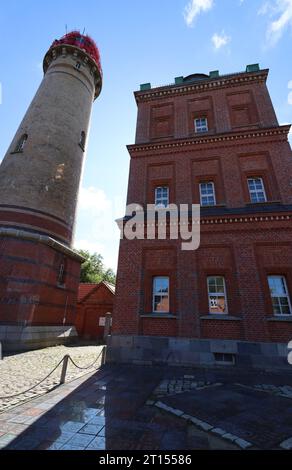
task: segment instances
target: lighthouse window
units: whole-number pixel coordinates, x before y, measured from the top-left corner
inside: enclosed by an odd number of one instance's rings
[[[83,151],[85,151],[86,137],[86,135],[84,131],[81,132],[80,140],[79,144]]]
[[[19,153],[23,152],[23,150],[27,141],[28,137],[28,135],[27,134],[23,134],[19,140],[14,151],[14,153]]]
[[[64,260],[60,265],[59,269],[58,278],[57,282],[59,287],[63,287],[65,286],[66,268],[66,261]]]

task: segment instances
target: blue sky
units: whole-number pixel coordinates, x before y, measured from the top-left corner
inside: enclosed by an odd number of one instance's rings
[[[90,137],[80,198],[75,246],[102,253],[107,266],[116,269],[119,240],[119,233],[113,220],[123,214],[127,190],[129,159],[126,145],[134,142],[136,119],[136,106],[132,91],[139,89],[139,83],[151,82],[153,86],[172,83],[174,77],[219,69],[221,74],[243,71],[247,64],[260,63],[261,68],[270,68],[268,85],[280,124],[292,122],[292,76],[291,57],[292,35],[292,0],[147,0],[89,0],[82,2],[75,0],[52,0],[45,2],[34,0],[10,0],[1,6],[0,25],[2,34],[0,80],[2,87],[2,101],[0,107],[1,137],[0,144],[0,160],[3,156],[42,78],[41,64],[44,54],[54,39],[63,36],[66,24],[69,29],[83,29],[95,39],[100,50],[104,75],[104,85],[101,95],[94,104]]]

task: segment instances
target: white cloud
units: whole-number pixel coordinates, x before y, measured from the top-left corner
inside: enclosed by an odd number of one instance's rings
[[[275,0],[273,1],[269,1],[264,3],[258,12],[261,15],[265,15],[269,17],[269,22],[266,35],[268,44],[273,45],[277,43],[280,39],[285,31],[290,28],[292,29],[292,0]]]
[[[274,9],[271,3],[270,2],[266,2],[264,3],[263,3],[257,13],[259,15],[264,15],[269,14],[271,17],[271,14]]]
[[[115,220],[123,215],[125,208],[124,201],[119,198],[110,199],[102,189],[91,186],[92,187],[82,187],[79,195],[77,221],[76,232],[74,246],[79,249],[84,249],[90,251],[91,253],[96,252],[101,254],[104,258],[104,262],[106,266],[116,270],[120,233]]]
[[[226,35],[223,30],[220,34],[215,33],[212,37],[211,39],[215,49],[217,50],[226,45],[231,41],[231,37]]]
[[[74,244],[74,247],[77,249],[85,250],[90,252],[91,253],[98,253],[102,254],[104,252],[105,248],[105,247],[103,244],[85,239],[77,239]]]
[[[213,7],[214,3],[214,0],[190,0],[188,4],[186,6],[183,13],[185,21],[188,26],[192,26],[195,19],[200,13],[205,12],[209,10]]]
[[[78,205],[79,203],[79,209],[83,210],[94,211],[97,215],[107,210],[111,207],[111,202],[106,196],[105,192],[102,190],[94,187],[90,187],[86,188],[82,187],[80,191]]]

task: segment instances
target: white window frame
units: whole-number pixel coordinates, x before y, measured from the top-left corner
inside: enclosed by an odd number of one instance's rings
[[[155,207],[161,208],[165,208],[169,206],[169,187],[165,185],[166,186],[157,186],[155,189]],[[167,191],[167,196],[162,196],[158,197],[157,194],[158,190],[164,190],[166,189]],[[167,198],[167,204],[166,204],[162,201],[166,201]]]
[[[254,204],[258,203],[262,203],[267,202],[267,198],[265,189],[264,182],[262,177],[248,177],[247,180],[248,187],[250,198],[251,203],[255,203]],[[260,180],[262,189],[258,190],[259,189],[251,189],[249,184],[251,180],[252,181],[256,181],[254,180]],[[260,200],[253,201],[252,196],[255,195],[257,200],[258,198],[258,193],[263,193],[264,197],[264,201],[258,201]]]
[[[194,119],[194,123],[195,133],[201,133],[208,132],[208,121],[207,117],[199,117]]]
[[[201,206],[215,206],[216,204],[216,203],[215,185],[213,181],[203,181],[200,183],[199,184],[200,198],[200,202]],[[212,186],[212,194],[202,194],[202,185],[208,185],[206,184],[211,184]],[[203,198],[207,198],[209,197],[213,197],[214,201],[214,204],[204,204],[203,202]]]
[[[154,276],[152,282],[152,309],[153,313],[157,313],[158,314],[163,313],[161,314],[166,314],[170,313],[170,308],[166,311],[158,310],[155,309],[155,297],[159,296],[162,298],[168,298],[168,303],[170,307],[170,279],[169,276]],[[155,287],[155,281],[158,279],[167,279],[168,283],[168,293],[166,294],[156,292]]]
[[[212,315],[227,315],[228,313],[228,308],[227,295],[226,286],[225,277],[220,275],[216,275],[212,276],[208,276],[207,279],[208,302],[209,308],[209,314]],[[209,292],[209,279],[211,279],[212,278],[219,278],[223,279],[224,294],[222,293],[215,293]],[[224,297],[225,305],[225,311],[223,312],[212,312],[211,307],[210,297]]]
[[[217,364],[228,365],[234,365],[236,361],[235,360],[235,354],[225,353],[217,353],[215,352],[213,353],[215,361]],[[219,357],[218,359],[218,355],[220,357],[221,355],[221,360]],[[227,359],[231,359],[232,360],[227,360]]]
[[[270,292],[270,297],[272,302],[273,308],[273,314],[276,316],[291,316],[292,314],[292,309],[290,297],[289,292],[287,285],[286,278],[284,275],[274,275],[270,274],[272,275],[268,275],[268,284]],[[285,290],[285,294],[280,296],[272,296],[272,293],[270,288],[269,281],[270,278],[279,278],[283,281],[283,285]],[[277,313],[274,311],[273,298],[281,299],[279,298],[284,297],[287,299],[290,313],[282,313],[282,308],[281,304],[278,300],[278,304],[280,308],[281,312],[281,313]]]

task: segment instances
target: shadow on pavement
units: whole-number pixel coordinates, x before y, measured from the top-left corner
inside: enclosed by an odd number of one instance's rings
[[[166,403],[207,421],[213,420],[212,425],[230,427],[236,427],[237,435],[244,438],[253,417],[252,433],[253,443],[259,448],[271,448],[284,438],[292,436],[292,425],[291,420],[292,400],[268,395],[263,392],[254,392],[246,388],[233,385],[238,382],[251,385],[261,381],[283,384],[283,377],[274,375],[260,377],[258,372],[248,372],[244,373],[233,370],[186,369],[166,367],[151,367],[106,365],[87,379],[82,378],[65,385],[50,393],[18,407],[0,416],[0,423],[6,423],[5,434],[0,437],[0,446],[6,450],[50,449],[55,450],[155,450],[212,449],[221,448],[232,449],[236,447],[189,425],[185,420],[161,411],[154,406],[145,405],[147,400],[162,380],[178,378],[190,373],[198,379],[221,381],[222,387],[189,392],[161,398]],[[262,434],[262,439],[256,438]]]

